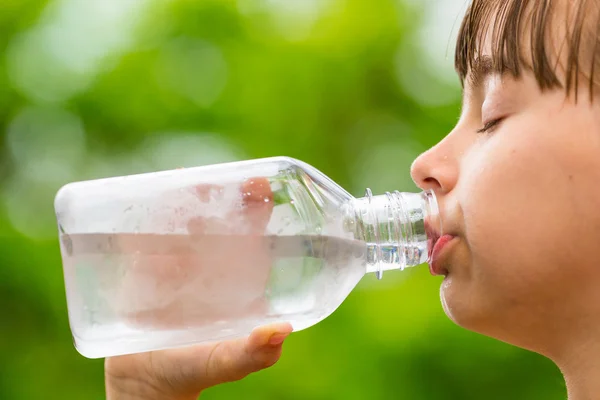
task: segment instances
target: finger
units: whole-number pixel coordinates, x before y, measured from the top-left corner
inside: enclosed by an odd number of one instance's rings
[[[241,184],[242,200],[242,217],[247,221],[252,233],[263,233],[269,223],[274,206],[273,197],[273,192],[269,180],[264,177],[255,177],[246,180]]]
[[[216,343],[206,361],[206,381],[203,387],[208,387],[223,383],[241,379],[249,374],[271,366],[277,362],[280,357],[283,343],[293,330],[292,326],[288,323],[279,323],[257,328],[246,338]]]

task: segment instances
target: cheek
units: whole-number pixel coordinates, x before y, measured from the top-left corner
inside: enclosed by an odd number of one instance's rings
[[[574,173],[573,166],[560,158],[559,146],[551,140],[540,140],[540,135],[513,135],[502,131],[503,136],[493,136],[478,144],[464,161],[459,190],[470,257],[470,265],[466,277],[472,285],[471,295],[483,298],[482,304],[509,309],[523,304],[546,303],[560,290],[564,290],[568,277],[568,270],[564,267],[575,261],[583,261],[580,253],[569,241],[569,233],[580,228],[572,216],[572,211],[576,204],[571,177]]]

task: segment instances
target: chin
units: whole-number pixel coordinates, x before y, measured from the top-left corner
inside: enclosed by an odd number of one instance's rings
[[[447,275],[440,288],[440,298],[443,309],[446,315],[456,324],[468,330],[484,333],[486,326],[489,326],[491,313],[484,312],[481,306],[484,302],[469,295],[469,290],[465,287],[459,287],[458,283],[454,277]]]
[[[447,316],[454,322],[460,325],[457,320],[455,314],[456,308],[453,301],[451,294],[452,290],[452,277],[448,275],[444,279],[441,285],[440,290],[440,300],[444,311]]]
[[[519,331],[518,325],[518,321],[510,317],[512,313],[498,312],[498,308],[496,308],[479,295],[477,295],[470,291],[468,285],[459,285],[458,282],[449,275],[445,279],[442,284],[440,290],[440,298],[444,311],[451,321],[462,328],[489,337],[523,348],[535,351],[532,347],[532,343],[524,339]]]

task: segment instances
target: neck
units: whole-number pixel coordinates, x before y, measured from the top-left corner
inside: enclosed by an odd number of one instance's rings
[[[600,398],[600,343],[596,337],[595,338],[585,341],[569,351],[569,354],[556,362],[563,374],[566,382],[568,394],[568,400],[591,400]]]

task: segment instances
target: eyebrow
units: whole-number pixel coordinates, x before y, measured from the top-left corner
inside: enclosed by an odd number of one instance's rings
[[[476,57],[473,61],[468,74],[469,78],[468,77],[469,82],[472,87],[478,87],[485,82],[488,77],[493,74],[493,65],[492,58],[486,55]]]

